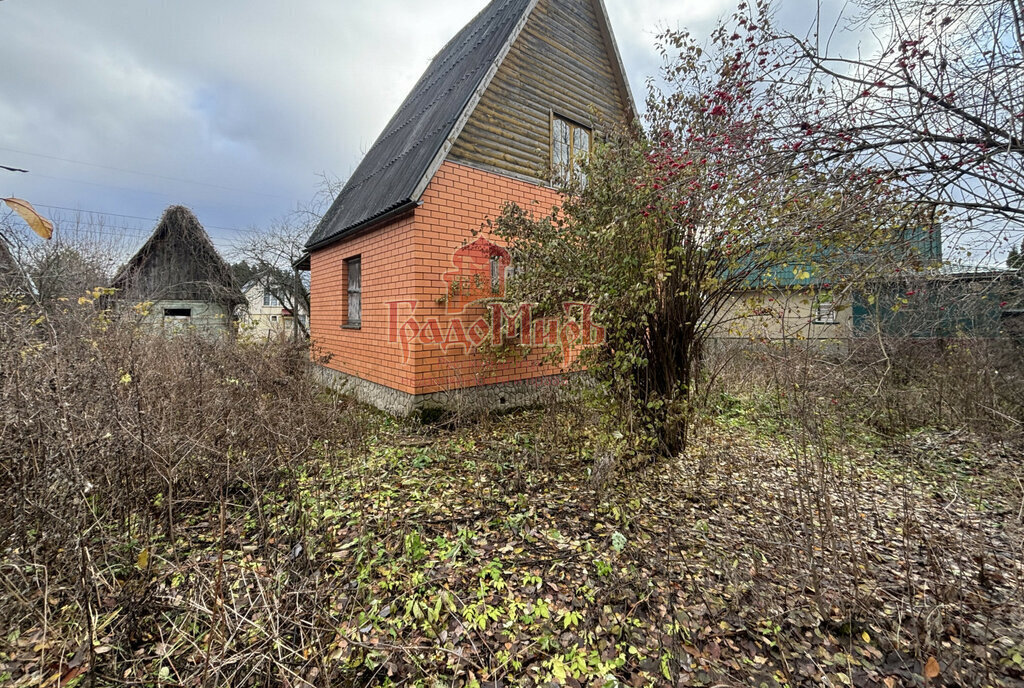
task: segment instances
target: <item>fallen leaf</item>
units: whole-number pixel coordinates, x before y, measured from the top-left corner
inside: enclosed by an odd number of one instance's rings
[[[53,223],[39,214],[30,203],[24,200],[16,198],[3,198],[2,200],[13,210],[18,213],[35,233],[45,239],[51,239],[54,228]]]
[[[940,673],[940,666],[934,655],[928,659],[924,669],[924,676],[929,679],[936,678]]]

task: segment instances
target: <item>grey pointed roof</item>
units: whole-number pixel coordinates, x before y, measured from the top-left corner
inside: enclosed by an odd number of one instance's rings
[[[356,169],[306,244],[307,249],[321,247],[388,215],[402,210],[416,202],[423,181],[490,71],[521,27],[536,0],[493,0],[440,51]]]
[[[178,205],[168,207],[150,237],[117,273],[109,286],[133,295],[153,299],[180,299],[210,301],[232,305],[244,303],[245,299],[235,283],[230,267],[218,253],[207,233],[191,210],[183,206]]]

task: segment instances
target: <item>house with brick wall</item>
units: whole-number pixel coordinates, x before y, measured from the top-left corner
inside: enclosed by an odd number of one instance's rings
[[[385,410],[405,415],[422,406],[462,403],[496,407],[516,405],[566,371],[567,361],[553,361],[541,351],[502,360],[486,353],[488,297],[501,296],[512,258],[486,229],[508,201],[545,215],[561,203],[553,180],[577,174],[576,164],[603,133],[633,121],[636,111],[602,0],[492,0],[437,55],[358,166],[310,238],[298,267],[310,270],[311,296],[310,331],[314,360],[325,381]],[[544,331],[540,336],[555,340],[559,334]]]

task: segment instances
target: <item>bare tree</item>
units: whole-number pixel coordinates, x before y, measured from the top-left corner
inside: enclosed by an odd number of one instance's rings
[[[9,216],[0,220],[0,228],[13,258],[31,281],[37,298],[43,306],[62,298],[73,298],[81,296],[88,290],[106,284],[118,265],[127,254],[124,229],[108,225],[103,217],[90,214],[76,213],[68,216],[53,216],[54,229],[51,241],[42,241],[20,223],[10,221]]]
[[[303,313],[310,313],[308,277],[293,266],[305,253],[304,246],[329,205],[340,190],[340,181],[323,175],[317,193],[310,202],[298,206],[294,211],[235,246],[233,253],[235,257],[244,261],[252,267],[264,290],[270,293],[287,309],[293,314],[293,336],[299,334],[308,337],[308,326],[299,316]]]
[[[850,56],[831,48],[833,35],[823,37],[819,26],[808,39],[776,32],[783,56],[767,68],[764,82],[785,86],[789,96],[778,101],[786,116],[778,132],[779,145],[816,151],[813,165],[831,169],[855,159],[886,183],[901,185],[919,200],[945,211],[947,221],[957,219],[972,227],[999,228],[999,234],[1024,228],[1024,5],[1020,0],[984,0],[961,2],[954,0],[864,0],[861,14],[848,20],[846,29],[870,29],[878,42],[874,48]]]

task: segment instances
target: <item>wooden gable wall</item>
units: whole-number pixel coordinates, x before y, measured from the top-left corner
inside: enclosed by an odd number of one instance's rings
[[[224,284],[224,275],[217,269],[204,247],[198,247],[185,238],[172,232],[147,246],[147,256],[135,267],[135,273],[129,276],[127,292],[133,297],[151,300],[180,299],[218,302],[234,300],[234,289]]]
[[[600,28],[600,20],[592,0],[539,0],[520,35],[511,48],[450,151],[449,159],[505,173],[547,180],[550,173],[551,113],[558,115],[599,130],[628,120],[631,107],[616,75],[618,67]],[[596,110],[603,123],[592,122],[591,108]]]

